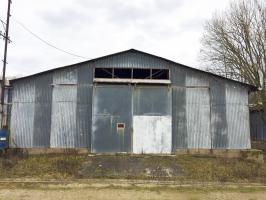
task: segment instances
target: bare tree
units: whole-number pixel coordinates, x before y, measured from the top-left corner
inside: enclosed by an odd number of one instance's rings
[[[202,39],[202,48],[200,52],[200,58],[207,66],[207,70],[226,77],[234,79],[254,85],[259,88],[259,92],[256,93],[255,99],[255,103],[266,112],[266,3],[262,0],[242,0],[240,1],[232,1],[227,11],[220,13],[215,13],[213,17],[205,24],[205,32]]]

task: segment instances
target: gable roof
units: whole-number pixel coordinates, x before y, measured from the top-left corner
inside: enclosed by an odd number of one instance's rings
[[[57,70],[64,69],[78,65],[93,62],[106,58],[122,54],[130,52],[133,52],[138,53],[156,58],[168,62],[172,64],[181,66],[199,72],[207,74],[212,76],[217,77],[221,79],[227,80],[240,84],[249,88],[253,91],[257,90],[257,87],[253,85],[238,81],[221,76],[220,76],[216,74],[199,69],[195,68],[182,64],[178,63],[168,59],[155,55],[138,50],[132,48],[132,49],[127,50],[111,54],[96,58],[81,62],[56,68],[51,69],[46,71],[41,72],[26,76],[14,79],[11,79],[10,82],[11,82],[28,78],[35,76],[38,76],[43,74],[52,72]]]

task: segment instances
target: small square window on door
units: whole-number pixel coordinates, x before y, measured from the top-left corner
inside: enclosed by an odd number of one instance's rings
[[[120,130],[121,131],[125,129],[125,124],[123,123],[117,123],[117,130],[119,131]]]

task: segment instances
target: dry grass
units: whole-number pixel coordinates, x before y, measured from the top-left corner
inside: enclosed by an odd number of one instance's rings
[[[85,155],[80,155],[73,153],[67,153],[58,155],[34,155],[28,156],[23,155],[17,156],[13,155],[0,158],[0,178],[27,178],[50,179],[64,179],[87,178],[115,178],[138,179],[169,180],[187,181],[210,182],[214,181],[219,182],[259,182],[266,183],[266,164],[260,164],[239,159],[226,159],[210,157],[176,156],[138,156],[122,155],[96,156],[88,157]]]
[[[28,178],[55,179],[78,178],[78,171],[82,164],[86,160],[86,156],[76,155],[62,154],[60,155],[39,155],[19,157],[14,156],[3,159],[0,162],[0,178],[19,178],[23,177]]]

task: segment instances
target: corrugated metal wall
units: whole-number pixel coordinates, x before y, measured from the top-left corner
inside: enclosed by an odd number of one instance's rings
[[[35,88],[35,94],[34,111],[34,115],[33,146],[36,147],[50,147],[50,142],[51,122],[51,118],[52,102],[51,104],[53,88],[52,87],[52,74],[46,74],[37,78],[39,79],[33,82],[35,83],[31,85],[36,87]]]
[[[35,83],[30,80],[23,80],[25,81],[13,85],[14,89],[13,90],[11,116],[11,141],[12,141],[11,145],[17,147],[26,147],[30,148],[34,146],[33,143],[34,124],[35,102]]]
[[[265,114],[261,111],[257,111],[255,110],[250,112],[250,117],[251,135],[251,139],[254,141],[266,141],[266,124],[263,119],[263,114]]]
[[[248,97],[248,93],[247,89],[245,89],[236,85],[230,83],[226,83],[226,117],[227,121],[228,141],[228,147],[232,149],[241,149],[250,148],[250,133],[249,118]]]
[[[11,144],[12,147],[25,147],[29,148],[34,147],[72,148],[88,148],[90,144],[91,114],[92,90],[92,81],[93,67],[88,64],[85,64],[71,68],[59,70],[52,73],[47,73],[40,76],[36,76],[21,80],[13,83],[12,93],[11,120],[10,118]]]
[[[176,148],[239,148],[243,149],[250,148],[249,129],[249,118],[247,100],[247,88],[239,84],[223,79],[190,69],[180,65],[171,63],[159,58],[136,52],[129,51],[124,53],[102,58],[94,61],[66,68],[60,69],[39,75],[19,80],[13,81],[11,119],[10,123],[13,146],[24,147],[59,147],[76,148],[85,147],[91,149],[91,132],[92,126],[93,72],[94,67],[142,68],[165,68],[170,69],[171,80],[172,84],[168,87],[172,95],[172,148],[174,152]],[[137,112],[146,112],[141,107]],[[122,86],[112,86],[118,89]],[[132,151],[131,147],[127,147]]]
[[[52,104],[51,127],[51,136],[50,143],[51,147],[60,147],[75,148],[75,136],[77,128],[76,123],[76,116],[77,94],[77,69],[68,69],[64,70],[56,71],[53,75],[53,85]]]
[[[95,63],[95,67],[101,67],[108,68],[112,67],[119,68],[169,68],[169,63],[161,59],[153,57],[150,56],[145,54],[141,54],[137,52],[125,52],[125,53],[112,56],[97,60]]]

